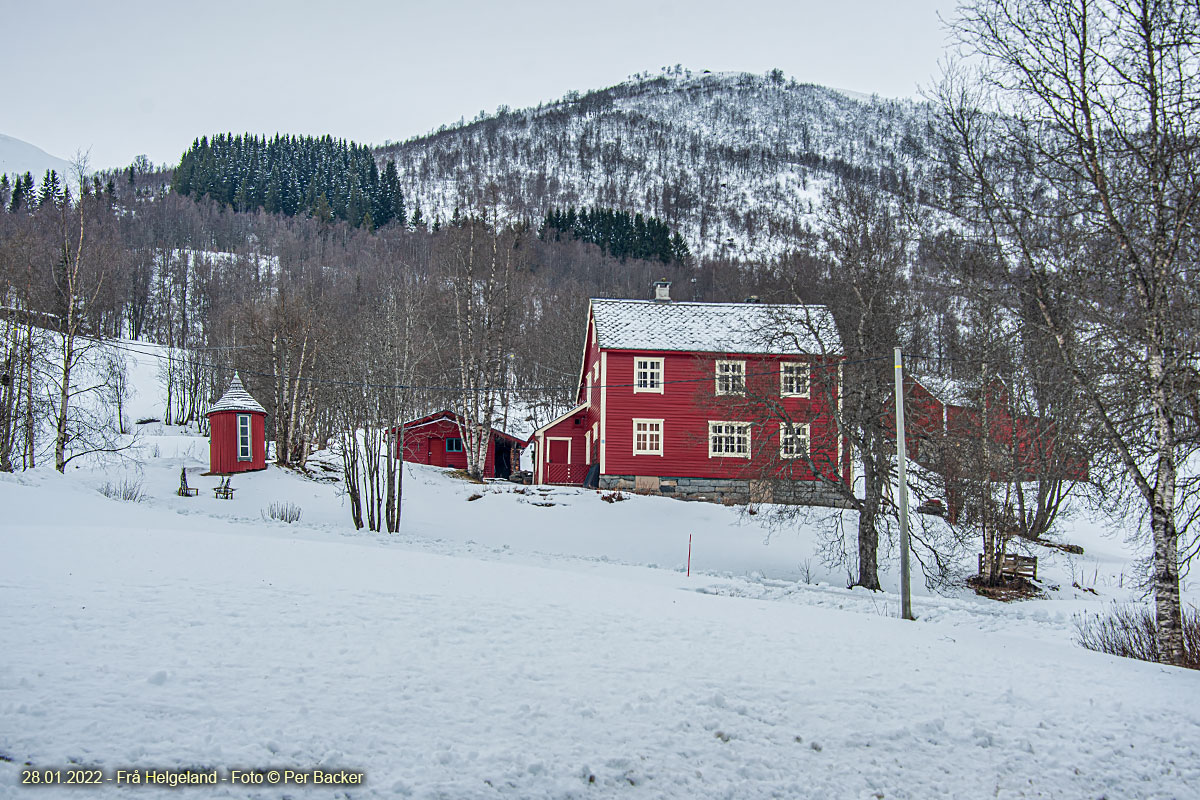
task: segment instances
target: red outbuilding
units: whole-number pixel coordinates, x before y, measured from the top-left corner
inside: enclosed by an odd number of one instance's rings
[[[1085,482],[1089,480],[1089,463],[1078,443],[1063,435],[1054,419],[1019,412],[1004,382],[997,378],[992,380],[965,405],[947,403],[922,382],[911,376],[905,376],[906,441],[908,458],[946,479],[947,519],[955,523],[961,511],[964,491],[970,481],[1030,482],[1046,480]],[[889,412],[888,423],[894,436],[895,410]],[[991,454],[990,464],[982,456],[989,450]]]
[[[266,469],[265,425],[266,411],[245,389],[236,372],[229,388],[207,412],[210,428],[210,474],[222,475]]]
[[[466,469],[467,462],[462,431],[462,417],[447,409],[403,424],[404,436],[403,461],[462,469]],[[492,427],[484,467],[484,477],[508,478],[514,471],[519,470],[520,454],[528,442]]]
[[[850,485],[850,449],[842,439],[831,410],[841,394],[840,347],[832,317],[825,306],[682,302],[671,301],[667,282],[658,283],[655,300],[592,299],[589,308],[575,408],[534,432],[536,482],[660,493],[677,497],[735,502],[753,501],[844,505],[844,498],[830,483]]]

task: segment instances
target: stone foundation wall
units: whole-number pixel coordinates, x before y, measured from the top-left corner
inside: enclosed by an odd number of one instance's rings
[[[820,482],[760,481],[740,479],[607,475],[600,475],[599,489],[661,494],[685,500],[717,502],[726,504],[769,503],[839,507],[849,507],[838,491]]]

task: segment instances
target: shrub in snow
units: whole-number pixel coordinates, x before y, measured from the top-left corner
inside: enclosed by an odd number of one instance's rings
[[[1077,643],[1088,649],[1109,654],[1151,662],[1161,662],[1161,650],[1154,616],[1149,606],[1116,604],[1105,614],[1082,614],[1075,617],[1075,638]],[[1183,611],[1184,643],[1187,667],[1200,670],[1200,610],[1194,607]]]
[[[141,502],[145,497],[141,481],[129,478],[125,478],[119,482],[106,482],[98,489],[102,494],[111,499],[129,502]]]
[[[299,521],[303,510],[298,506],[289,502],[272,502],[268,507],[261,512],[264,519],[270,519],[282,521],[289,524]]]

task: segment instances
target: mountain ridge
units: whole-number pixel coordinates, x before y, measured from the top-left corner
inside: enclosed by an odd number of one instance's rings
[[[746,258],[780,255],[810,236],[823,189],[838,176],[874,183],[891,192],[917,192],[927,186],[931,152],[930,107],[924,102],[888,98],[787,80],[780,74],[667,72],[657,76],[639,75],[616,85],[516,111],[501,106],[496,113],[374,150],[381,165],[395,159],[405,197],[429,219],[450,217],[456,209],[494,209],[498,215],[539,222],[551,208],[604,207],[656,216],[681,231],[694,253]]]
[[[7,175],[11,178],[29,172],[38,184],[47,169],[54,169],[65,182],[71,178],[71,167],[70,162],[47,153],[35,145],[0,132],[0,175]]]

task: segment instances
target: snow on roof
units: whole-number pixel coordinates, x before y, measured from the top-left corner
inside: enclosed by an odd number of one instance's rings
[[[607,349],[620,349],[782,355],[797,353],[840,354],[841,346],[832,315],[825,306],[746,303],[661,302],[642,300],[592,299],[591,304],[599,347]]]
[[[264,408],[247,392],[242,383],[239,376],[236,372],[229,388],[215,404],[209,408],[206,414],[210,415],[218,412],[233,411],[266,413]]]

